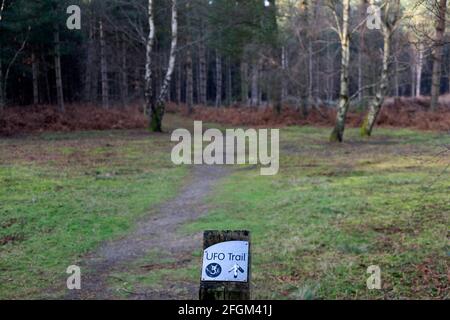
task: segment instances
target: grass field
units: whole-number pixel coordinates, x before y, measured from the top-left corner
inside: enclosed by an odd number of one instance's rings
[[[46,134],[35,137],[0,140],[0,230],[0,298],[28,298],[41,297],[62,289],[65,282],[67,266],[78,263],[84,255],[105,240],[122,235],[132,228],[137,218],[148,212],[157,204],[175,195],[187,172],[186,168],[174,167],[170,161],[170,148],[165,135],[151,136],[144,131],[114,131],[108,132],[91,132],[64,134]],[[56,283],[61,284],[60,288],[50,288]]]
[[[359,139],[357,130],[349,130],[349,142],[342,145],[327,144],[328,129],[307,127],[299,128],[282,129],[281,170],[276,178],[260,176],[257,168],[245,167],[238,170],[220,186],[220,192],[210,199],[215,208],[208,216],[185,227],[183,231],[188,235],[211,229],[247,229],[253,232],[253,299],[364,299],[449,298],[449,259],[448,234],[450,207],[450,172],[445,170],[449,163],[448,151],[449,135],[390,129],[379,130],[371,141]],[[116,275],[122,281],[112,281],[118,286],[125,284],[128,291],[148,289],[160,290],[168,283],[198,283],[201,254],[199,250],[194,252],[190,263],[180,265],[175,261],[165,261],[163,253],[154,252],[145,259],[137,262],[130,272]],[[366,286],[366,271],[369,265],[379,265],[382,272],[382,290],[368,290]],[[150,273],[142,272],[141,265],[155,265],[160,267]]]
[[[449,298],[449,255],[448,236],[450,205],[449,151],[450,138],[448,134],[389,129],[378,129],[371,140],[359,139],[357,130],[349,130],[347,142],[342,145],[328,144],[328,128],[290,127],[281,130],[280,173],[274,177],[259,176],[259,168],[248,166],[237,168],[218,187],[218,191],[209,199],[212,209],[208,215],[184,227],[180,232],[190,236],[206,229],[248,229],[252,231],[253,261],[253,297],[282,299],[365,298]],[[84,255],[97,247],[102,241],[120,236],[133,228],[136,219],[149,212],[159,203],[174,196],[187,177],[190,168],[173,166],[170,160],[170,143],[168,135],[151,135],[144,131],[110,131],[46,135],[0,140],[0,298],[34,298],[62,293],[66,267],[81,260]],[[111,286],[125,286],[131,291],[137,288],[160,288],[170,283],[199,283],[201,250],[200,246],[186,263],[162,259],[160,252],[154,252],[130,265],[129,271],[112,277]],[[379,265],[382,271],[383,289],[370,291],[366,287],[368,265]],[[141,265],[157,263],[161,268],[149,271],[142,270]],[[172,118],[170,127],[178,127],[187,120]]]

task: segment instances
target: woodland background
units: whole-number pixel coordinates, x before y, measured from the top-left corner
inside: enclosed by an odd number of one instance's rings
[[[178,31],[175,63],[165,100],[183,106],[180,110],[191,113],[194,105],[222,108],[228,106],[250,107],[256,112],[243,111],[247,116],[243,124],[258,122],[266,106],[291,107],[288,122],[297,123],[308,121],[311,112],[315,113],[310,122],[334,124],[334,110],[338,107],[342,93],[341,78],[343,68],[347,68],[347,83],[350,112],[367,110],[379,93],[393,98],[398,110],[405,105],[413,110],[396,113],[383,122],[389,124],[396,118],[399,125],[410,125],[427,129],[430,122],[445,130],[448,123],[444,115],[427,120],[430,114],[416,118],[416,111],[436,110],[437,104],[420,97],[432,95],[433,83],[438,87],[433,96],[450,92],[450,46],[446,33],[446,1],[333,1],[328,0],[270,1],[258,0],[236,1],[178,0],[176,4],[178,13]],[[43,0],[36,1],[2,0],[0,28],[0,110],[13,106],[14,113],[2,114],[2,133],[8,133],[35,128],[51,127],[55,130],[82,127],[89,120],[73,115],[68,119],[42,105],[57,105],[59,110],[76,113],[87,105],[100,106],[111,113],[92,109],[81,113],[102,114],[95,117],[99,127],[142,126],[144,121],[137,111],[131,120],[128,112],[118,115],[116,111],[133,105],[145,112],[146,68],[146,46],[150,31],[148,17],[148,1],[140,0],[65,1]],[[152,95],[158,98],[165,77],[170,55],[171,39],[171,1],[157,1],[153,3],[155,30],[154,48],[151,53]],[[385,27],[394,17],[396,25],[391,35],[385,88],[381,90]],[[342,65],[343,42],[339,35],[348,2],[349,63]],[[81,30],[68,30],[66,8],[73,3],[81,7]],[[380,8],[383,29],[367,29],[368,7],[374,3]],[[443,9],[444,30],[438,31]],[[236,111],[230,118],[242,118]],[[21,108],[32,104],[41,108]],[[271,122],[287,122],[286,117]],[[399,97],[420,99],[402,101]],[[361,115],[356,124],[364,122]],[[217,109],[206,112],[216,114]]]

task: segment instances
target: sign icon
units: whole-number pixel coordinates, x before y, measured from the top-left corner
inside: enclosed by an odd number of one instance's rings
[[[237,264],[234,264],[233,268],[230,269],[229,272],[233,272],[234,278],[237,278],[239,273],[239,272],[244,273],[245,271],[244,269]]]
[[[211,263],[206,267],[205,271],[208,276],[212,278],[216,278],[221,274],[222,270],[222,269],[220,265],[216,263]]]

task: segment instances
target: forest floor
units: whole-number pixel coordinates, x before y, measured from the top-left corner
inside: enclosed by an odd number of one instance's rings
[[[329,128],[291,126],[281,129],[280,173],[273,177],[260,176],[259,168],[251,166],[228,167],[175,167],[170,160],[170,134],[150,134],[144,130],[128,130],[52,133],[0,139],[0,298],[48,298],[75,299],[79,298],[148,299],[196,298],[201,266],[202,231],[206,229],[247,229],[252,231],[253,265],[253,298],[296,299],[356,299],[449,298],[449,262],[448,231],[450,208],[449,135],[442,132],[427,132],[404,129],[377,129],[372,139],[360,139],[357,129],[348,129],[346,143],[339,145],[328,143]],[[82,266],[82,293],[68,292],[65,288],[67,267],[73,264]],[[368,265],[380,265],[383,290],[366,289],[367,269]],[[168,114],[165,130],[192,126],[192,120]]]
[[[61,113],[55,106],[22,106],[10,107],[0,112],[0,136],[15,136],[32,133],[55,132],[71,132],[93,130],[145,129],[148,122],[142,110],[143,103],[138,103],[126,107],[118,107],[106,109],[97,106],[80,104],[68,105],[65,113]],[[268,126],[273,127],[282,126],[307,125],[329,127],[334,125],[336,117],[335,108],[320,106],[310,107],[306,115],[300,108],[285,105],[280,115],[271,108],[263,107],[255,108],[236,105],[220,108],[201,106],[195,106],[191,115],[186,115],[187,108],[184,104],[178,105],[172,103],[167,105],[167,112],[211,123],[222,123],[234,126]],[[377,127],[406,128],[433,131],[450,132],[450,95],[440,96],[439,110],[429,111],[430,97],[410,98],[390,98],[386,100],[377,121]],[[352,106],[347,116],[347,127],[360,127],[364,120],[365,112],[362,106]]]

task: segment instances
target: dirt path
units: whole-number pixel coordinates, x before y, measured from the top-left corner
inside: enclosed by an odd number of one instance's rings
[[[228,174],[230,169],[223,166],[195,166],[191,179],[182,189],[177,197],[163,204],[152,214],[138,222],[138,227],[130,234],[122,238],[105,243],[95,252],[87,256],[81,266],[82,270],[82,290],[75,290],[66,295],[65,299],[113,299],[118,296],[107,286],[108,276],[113,272],[127,271],[127,264],[146,255],[149,251],[158,250],[170,253],[173,257],[190,255],[195,248],[201,243],[201,238],[184,237],[177,234],[177,229],[185,223],[192,221],[205,214],[209,208],[204,198],[209,196],[220,179]],[[178,298],[173,293],[173,285],[168,284],[167,292],[147,292],[131,295],[130,299],[167,299]],[[186,284],[185,292],[195,300],[198,288],[191,285]]]

